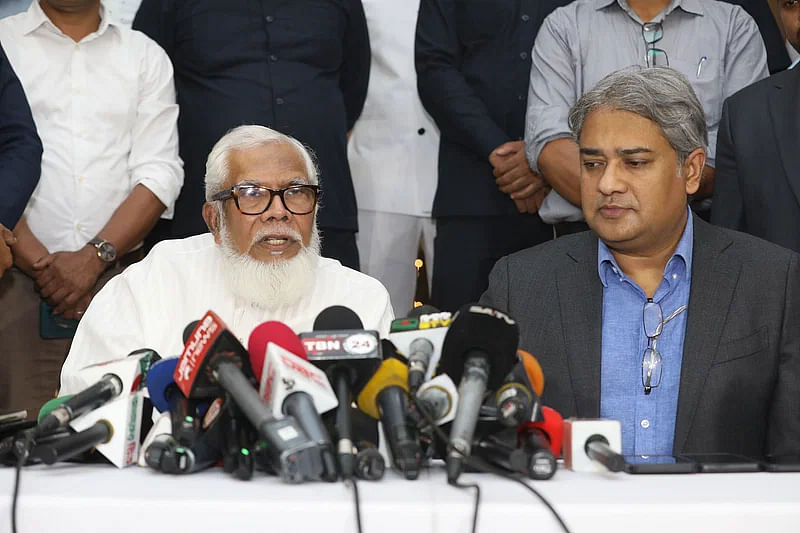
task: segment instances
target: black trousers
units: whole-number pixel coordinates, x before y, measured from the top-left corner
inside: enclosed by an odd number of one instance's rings
[[[488,286],[488,276],[496,261],[502,257],[554,238],[552,226],[543,222],[537,214],[519,214],[517,215],[481,217],[439,217],[436,222],[437,233],[434,243],[434,266],[431,296],[431,303],[441,310],[454,312],[465,303],[476,302]]]
[[[360,270],[360,266],[358,250],[354,231],[320,227],[320,231],[322,243],[321,256],[339,260],[343,265],[356,270]]]

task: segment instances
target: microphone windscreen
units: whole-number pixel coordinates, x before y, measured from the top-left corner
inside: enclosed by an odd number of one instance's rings
[[[520,431],[529,431],[531,430],[543,432],[549,441],[551,450],[556,458],[560,457],[562,453],[564,434],[564,423],[563,418],[559,412],[547,406],[542,406],[541,413],[543,417],[543,421],[529,422],[518,427]]]
[[[405,363],[395,358],[386,358],[372,377],[367,383],[357,396],[356,402],[359,408],[372,417],[376,419],[380,418],[380,410],[378,404],[378,398],[381,392],[388,387],[393,386],[397,386],[408,392],[408,368]]]
[[[307,359],[306,352],[300,339],[292,329],[284,323],[277,321],[268,321],[259,325],[251,332],[248,342],[248,351],[250,355],[250,361],[255,376],[259,379],[261,377],[265,360],[267,344],[270,342],[279,346],[303,359]]]
[[[418,318],[425,314],[431,314],[440,313],[439,309],[429,304],[425,304],[411,309],[406,317],[411,318]]]
[[[347,330],[358,330],[363,329],[363,324],[361,320],[355,312],[347,307],[338,305],[334,305],[327,308],[320,312],[314,321],[313,328],[316,331]]]
[[[182,343],[185,345],[189,338],[191,334],[200,322],[199,320],[194,320],[187,325],[183,331],[182,336]]]
[[[519,349],[521,350],[517,350],[517,355],[524,369],[530,383],[537,396],[541,397],[544,389],[545,379],[541,366],[536,358],[526,351]]]
[[[169,403],[165,395],[167,388],[174,383],[174,374],[179,358],[170,358],[168,359],[163,359],[152,365],[147,375],[146,380],[149,395],[154,407],[160,412],[169,412]]]
[[[471,352],[480,352],[486,355],[491,368],[488,383],[489,390],[495,390],[499,388],[505,376],[513,367],[517,361],[516,354],[519,336],[518,324],[503,312],[493,308],[473,303],[469,303],[461,307],[453,318],[444,340],[439,367],[440,371],[447,374],[458,384],[463,373],[465,359]]]
[[[38,415],[37,422],[41,422],[43,418],[49,414],[55,409],[73,397],[73,395],[64,395],[47,401],[41,408]]]

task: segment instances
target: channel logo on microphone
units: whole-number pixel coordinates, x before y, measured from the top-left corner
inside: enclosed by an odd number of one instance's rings
[[[396,319],[392,321],[390,328],[390,333],[431,329],[437,328],[448,327],[453,318],[451,312],[439,312],[437,313],[424,314],[418,317],[411,317]]]
[[[377,332],[372,331],[358,330],[349,331],[341,330],[342,331],[314,332],[300,335],[305,350],[309,357],[324,357],[328,355],[344,355],[363,356],[375,353],[379,350],[379,342]]]

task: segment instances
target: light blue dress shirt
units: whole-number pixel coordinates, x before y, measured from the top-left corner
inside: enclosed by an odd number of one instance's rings
[[[600,240],[598,250],[598,273],[603,286],[601,392],[600,417],[619,420],[622,428],[622,455],[672,455],[685,331],[688,311],[684,311],[664,325],[656,346],[662,357],[662,376],[660,385],[646,395],[642,383],[642,356],[649,343],[643,327],[643,308],[648,298],[641,287],[623,273],[606,245]],[[674,253],[667,263],[662,280],[652,299],[661,305],[664,320],[683,305],[688,305],[690,292],[693,237],[693,222],[690,211],[684,232]]]

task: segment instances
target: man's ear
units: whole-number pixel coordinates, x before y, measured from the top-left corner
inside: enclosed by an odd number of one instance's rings
[[[686,195],[694,195],[700,187],[702,175],[705,165],[706,159],[706,155],[703,149],[699,148],[691,152],[686,159],[682,169],[685,179]]]
[[[203,204],[202,215],[210,231],[214,236],[216,244],[220,244],[220,234],[219,230],[220,226],[220,219],[219,221],[220,212],[214,204],[207,202]]]

